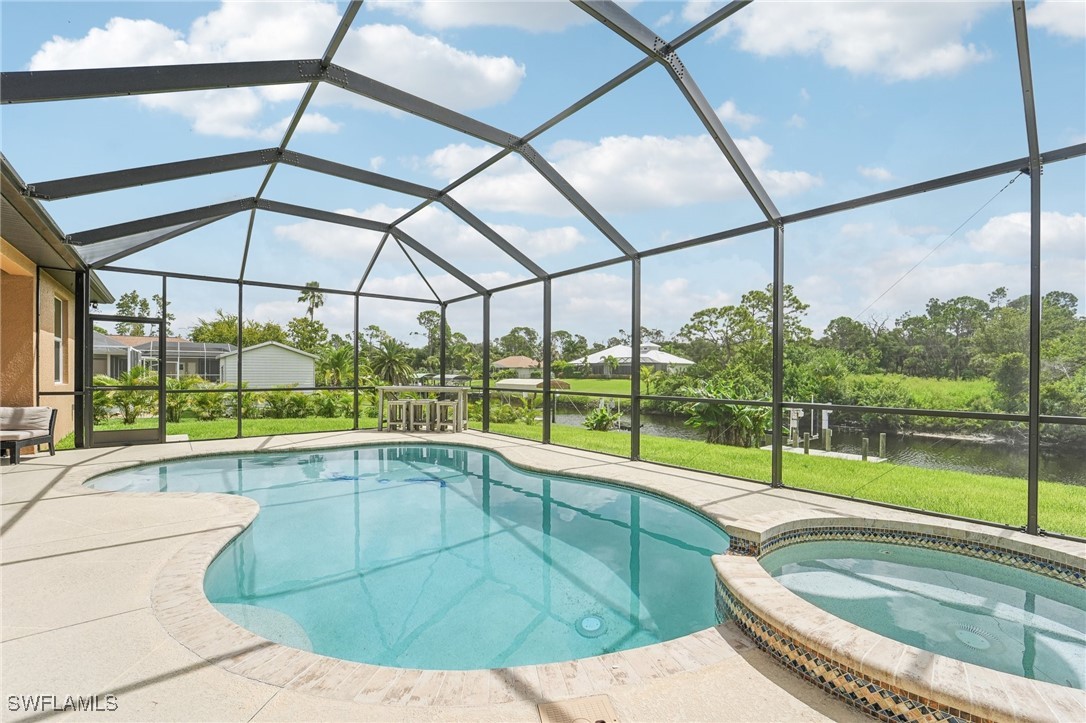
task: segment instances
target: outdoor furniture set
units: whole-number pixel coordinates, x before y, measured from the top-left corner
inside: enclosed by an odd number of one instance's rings
[[[0,407],[0,454],[8,454],[12,466],[20,462],[20,450],[25,447],[31,447],[36,450],[39,444],[48,444],[50,455],[55,455],[54,433],[57,411],[49,407]]]

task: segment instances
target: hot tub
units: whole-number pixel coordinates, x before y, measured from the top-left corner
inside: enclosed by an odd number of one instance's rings
[[[756,644],[798,674],[826,690],[883,719],[916,720],[952,717],[962,720],[1086,720],[1086,562],[1072,544],[1043,545],[1018,533],[998,534],[891,519],[873,520],[798,516],[784,520],[779,516],[728,527],[734,541],[728,555],[716,557],[719,614],[733,619]]]

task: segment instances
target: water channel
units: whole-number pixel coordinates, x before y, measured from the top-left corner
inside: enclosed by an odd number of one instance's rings
[[[955,435],[921,434],[888,434],[886,440],[886,456],[890,463],[932,469],[952,470],[1026,479],[1027,446]],[[1086,486],[1086,450],[1080,446],[1072,449],[1060,450],[1046,447],[1042,449],[1039,468],[1040,479]],[[685,425],[682,418],[669,415],[642,413],[641,434],[703,441],[704,433]],[[837,427],[832,434],[832,451],[857,454],[861,453],[861,438],[869,437],[870,453],[874,456],[878,451],[879,434]],[[583,414],[559,413],[555,420],[559,425],[582,426]],[[621,422],[627,426],[630,420],[626,416]],[[822,450],[821,441],[812,444]]]

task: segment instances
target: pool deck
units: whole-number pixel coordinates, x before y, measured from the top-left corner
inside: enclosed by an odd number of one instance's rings
[[[222,617],[202,595],[202,576],[210,559],[254,518],[258,505],[246,498],[209,494],[105,493],[81,486],[90,477],[122,466],[204,454],[293,450],[413,441],[466,444],[495,450],[512,463],[526,468],[620,481],[685,501],[724,524],[771,513],[804,510],[869,518],[887,516],[931,523],[933,518],[749,482],[471,431],[451,435],[341,432],[59,452],[25,457],[21,465],[0,469],[3,512],[0,540],[2,605],[2,666],[3,720],[38,720],[62,714],[11,711],[11,696],[56,696],[59,709],[67,696],[116,696],[116,711],[62,715],[107,720],[271,721],[276,720],[446,721],[539,721],[537,703],[608,694],[620,721],[868,721],[864,715],[791,674],[754,646],[730,623],[675,641],[581,661],[489,671],[409,671],[339,661],[265,642]],[[1043,545],[1082,557],[1083,544],[1049,539]]]

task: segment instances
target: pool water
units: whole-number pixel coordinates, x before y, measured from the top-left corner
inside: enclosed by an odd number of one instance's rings
[[[434,669],[475,669],[561,661],[647,645],[692,633],[717,623],[714,602],[715,573],[708,557],[728,548],[728,535],[692,511],[656,497],[600,484],[518,470],[491,453],[464,447],[403,445],[289,454],[263,454],[195,459],[126,470],[93,481],[97,489],[225,492],[254,498],[262,507],[255,521],[214,560],[204,580],[207,597],[227,616],[266,638],[334,657],[389,666]]]
[[[813,541],[786,546],[765,554],[759,561],[780,583],[801,597],[836,616],[890,638],[935,653],[1009,673],[1076,688],[1086,688],[1086,589],[1002,564],[941,551],[891,544],[845,541]]]

